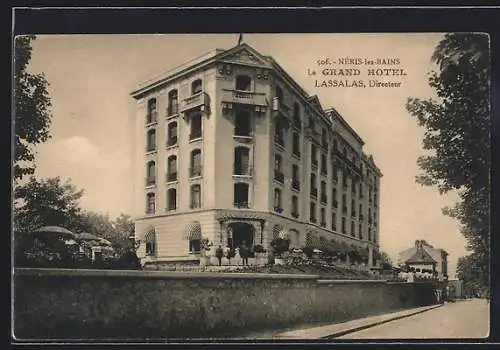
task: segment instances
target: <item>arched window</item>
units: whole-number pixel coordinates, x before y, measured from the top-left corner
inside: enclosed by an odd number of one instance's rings
[[[177,192],[175,188],[171,188],[167,190],[167,210],[175,210],[177,207]]]
[[[191,186],[191,209],[201,208],[201,185],[197,184]]]
[[[170,116],[174,115],[178,113],[178,93],[176,89],[172,90],[168,93],[168,115]]]
[[[172,155],[168,157],[167,162],[167,181],[177,181],[177,157],[176,155]]]
[[[239,110],[235,112],[234,131],[234,135],[241,136],[251,136],[251,122],[250,115],[249,111],[245,111]]]
[[[177,121],[176,123],[175,121],[168,124],[167,133],[167,146],[172,146],[177,144],[178,140],[178,128]]]
[[[156,148],[156,130],[154,129],[150,129],[147,133],[147,151],[154,151]]]
[[[155,184],[156,180],[156,171],[155,162],[153,161],[151,161],[147,163],[147,181],[146,179],[147,185],[151,185]]]
[[[189,139],[192,140],[197,139],[202,137],[202,114],[198,113],[192,116],[190,120],[190,132]]]
[[[147,232],[145,236],[146,246],[146,255],[151,256],[156,254],[156,234],[154,230],[150,230],[152,231]]]
[[[250,175],[249,156],[249,152],[250,152],[249,148],[243,146],[239,146],[235,148],[234,157],[234,174],[237,175]]]
[[[190,167],[190,177],[202,176],[202,173],[201,154],[201,150],[199,149],[195,149],[191,152]]]
[[[148,193],[146,197],[147,197],[147,201],[146,212],[148,214],[154,214],[155,212],[155,194],[153,193]]]
[[[147,107],[147,115],[146,122],[149,123],[147,124],[156,122],[157,118],[157,107],[156,98],[152,98],[148,100]]]
[[[202,80],[200,79],[196,79],[198,80],[193,81],[191,85],[191,94],[194,95],[201,92],[202,90]]]
[[[248,200],[249,193],[249,186],[247,183],[239,182],[234,184],[234,206],[240,208],[247,208],[250,206],[248,205],[249,199]]]
[[[251,78],[245,75],[240,75],[236,76],[236,90],[243,91],[250,91],[251,89]]]

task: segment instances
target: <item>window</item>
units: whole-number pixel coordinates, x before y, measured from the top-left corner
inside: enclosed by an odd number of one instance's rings
[[[202,116],[200,113],[196,113],[198,114],[193,115],[190,120],[190,132],[189,139],[191,140],[198,139],[202,137]]]
[[[147,176],[146,183],[148,186],[156,183],[156,171],[155,162],[153,161],[151,161],[147,163]]]
[[[338,179],[338,170],[335,164],[336,163],[332,163],[332,177],[335,183]]]
[[[354,238],[355,234],[355,225],[354,221],[351,221],[351,234]]]
[[[342,224],[341,229],[342,233],[344,233],[345,235],[346,231],[346,218],[344,217],[342,217],[341,226]]]
[[[326,209],[322,208],[320,210],[320,218],[321,222],[320,223],[322,227],[326,227],[326,217],[325,210]]]
[[[177,181],[177,156],[173,155],[167,158],[167,180],[168,182],[173,181]]]
[[[347,205],[346,205],[347,203],[346,194],[343,194],[342,197],[342,211],[345,213],[347,213]]]
[[[294,195],[292,197],[292,209],[291,207],[292,217],[293,215],[296,219],[298,216],[298,211],[299,213],[298,206],[298,197]]]
[[[348,179],[348,175],[344,172],[342,176],[342,184],[344,188],[347,188],[348,184],[347,186]]]
[[[328,146],[327,143],[327,133],[325,129],[322,129],[322,136],[321,141],[322,139],[322,145],[323,147],[327,147]]]
[[[309,128],[312,130],[316,129],[315,128],[315,123],[313,117],[309,117]]]
[[[201,208],[201,185],[197,184],[191,186],[191,209]]]
[[[193,240],[189,240],[189,252],[192,253],[199,253],[201,250],[201,241],[198,239],[191,239]]]
[[[333,142],[333,149],[336,151],[338,151],[338,143],[337,139],[334,139]]]
[[[316,222],[316,204],[314,202],[310,202],[310,221],[314,223]]]
[[[321,173],[325,175],[327,174],[327,157],[323,152],[321,155]]]
[[[300,181],[299,166],[295,164],[293,164],[292,167],[292,188],[296,190],[300,190]]]
[[[313,173],[311,173],[310,179],[311,195],[316,196],[317,196],[317,190],[316,179],[316,175]]]
[[[300,136],[299,134],[294,132],[292,136],[292,153],[297,156],[300,157]]]
[[[177,207],[177,192],[175,188],[171,188],[167,190],[167,210],[175,210]]]
[[[147,196],[147,200],[146,213],[150,214],[154,214],[155,212],[155,194],[153,193],[148,193]]]
[[[327,192],[326,186],[326,182],[323,181],[322,180],[320,185],[321,187],[321,202],[323,203],[327,203],[327,197],[326,190]]]
[[[337,194],[337,190],[338,189],[334,188],[332,190],[332,205],[335,209],[336,208],[338,207]]]
[[[336,213],[332,213],[332,221],[331,226],[333,231],[336,231]]]
[[[351,191],[353,194],[354,196],[356,193],[356,188],[354,178],[353,178],[351,182]]]
[[[300,130],[301,129],[301,125],[300,110],[299,106],[297,102],[295,102],[293,106],[293,126],[298,129]]]
[[[360,181],[359,186],[359,195],[362,199],[364,197],[363,190],[363,185]]]
[[[170,116],[174,115],[178,113],[178,94],[177,90],[173,89],[175,90],[171,90],[168,95],[168,116]]]
[[[148,100],[147,107],[147,116],[146,120],[147,124],[153,123],[157,121],[157,110],[156,98],[152,98]]]
[[[244,111],[238,110],[235,114],[234,131],[234,135],[241,136],[251,136],[251,123],[250,114],[248,111]]]
[[[317,148],[315,144],[311,144],[311,157],[313,166],[317,166],[318,165],[317,152]]]
[[[363,207],[361,203],[359,205],[359,216],[360,220],[363,220]]]
[[[373,240],[371,238],[371,229],[372,228],[368,227],[368,241],[369,241]]]
[[[347,150],[344,146],[343,150],[343,154],[346,159],[347,157]]]
[[[191,153],[191,158],[190,177],[202,176],[201,154],[201,150],[199,149],[194,149]]]
[[[372,223],[372,219],[371,208],[369,208],[368,211],[368,220],[370,224]]]
[[[153,151],[156,149],[156,130],[154,129],[150,129],[152,130],[148,130],[147,135],[147,150],[148,152]]]
[[[196,79],[198,80],[193,81],[191,85],[191,94],[194,95],[200,93],[202,90],[202,80],[200,79]]]
[[[239,146],[235,148],[234,157],[234,174],[237,175],[250,175],[249,156],[249,148],[241,146]]]
[[[152,232],[148,232],[145,237],[146,245],[146,254],[147,256],[151,256],[156,254],[156,236],[155,231],[150,231]]]
[[[355,200],[353,198],[351,201],[351,216],[354,216],[352,217],[356,216]]]
[[[167,146],[172,146],[177,144],[178,140],[178,131],[177,122],[172,122],[168,124],[167,135]]]
[[[359,223],[358,232],[358,238],[361,239],[362,239],[362,225],[363,224]]]
[[[251,91],[251,78],[245,75],[239,75],[237,76],[236,77],[236,90],[243,91]]]
[[[275,123],[275,143],[280,144],[278,145],[284,146],[284,128],[279,121],[280,120],[276,120]]]
[[[240,208],[248,208],[248,203],[249,185],[245,183],[235,183],[234,186],[234,206]]]
[[[276,188],[274,192],[274,210],[277,212],[281,213],[282,211],[281,192],[281,190],[277,188]]]
[[[275,89],[276,95],[276,96],[279,100],[279,103],[282,103],[284,95],[283,90],[278,86],[276,86],[276,91]]]
[[[282,158],[279,154],[275,154],[275,161],[274,176],[275,180],[280,181],[278,182],[284,183],[284,175],[282,171]]]

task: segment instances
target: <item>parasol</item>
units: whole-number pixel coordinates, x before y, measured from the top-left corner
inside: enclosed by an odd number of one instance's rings
[[[77,235],[74,233],[63,227],[55,226],[44,226],[32,232],[32,234],[36,236],[43,235],[56,235],[63,238],[70,239],[74,239]]]

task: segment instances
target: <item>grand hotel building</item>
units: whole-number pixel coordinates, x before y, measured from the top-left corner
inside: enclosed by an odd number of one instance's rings
[[[131,94],[137,102],[135,172],[136,238],[140,240],[139,256],[147,260],[172,261],[193,259],[199,251],[201,238],[207,238],[217,245],[239,246],[244,240],[249,245],[261,244],[267,248],[274,236],[284,235],[290,238],[292,246],[299,247],[315,244],[322,239],[335,240],[373,249],[379,242],[380,171],[372,158],[363,152],[363,141],[334,108],[323,110],[317,97],[308,95],[271,57],[263,55],[244,43],[228,50],[217,49],[174,70],[162,77],[142,84]]]

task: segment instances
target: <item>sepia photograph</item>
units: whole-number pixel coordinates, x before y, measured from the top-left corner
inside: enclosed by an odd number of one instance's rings
[[[12,291],[12,339],[25,342],[108,341],[116,342],[293,341],[318,340],[329,342],[380,340],[487,339],[490,331],[490,137],[491,109],[490,36],[486,33],[326,33],[122,34],[20,35],[13,38]]]

